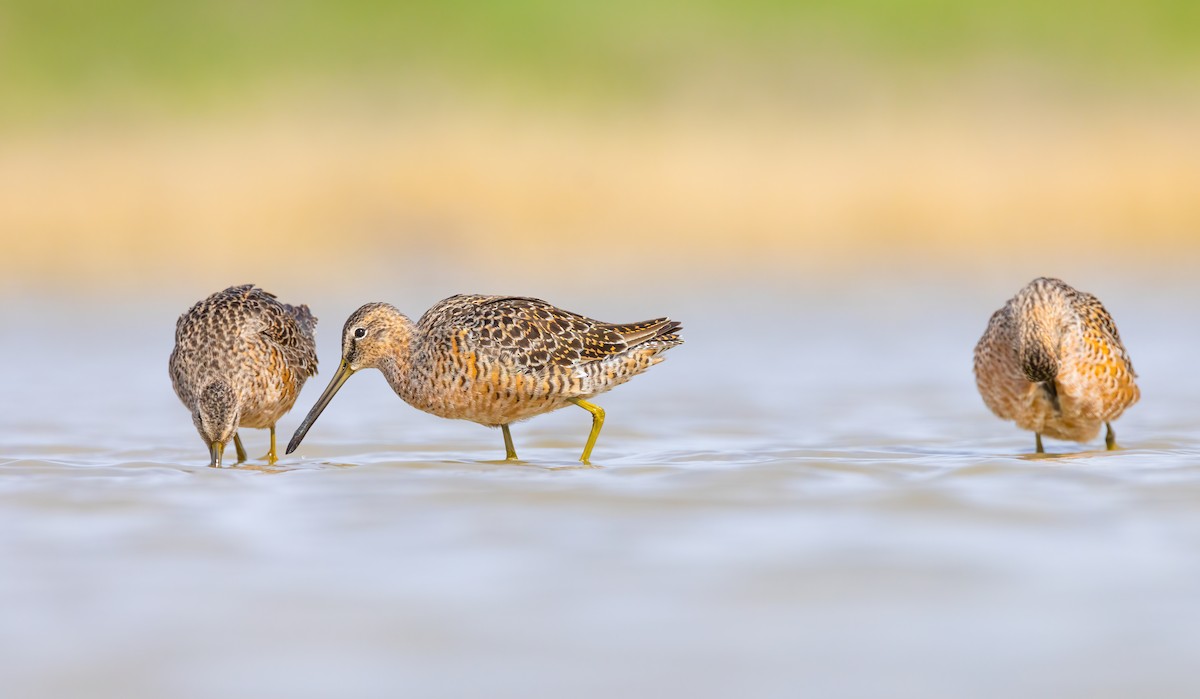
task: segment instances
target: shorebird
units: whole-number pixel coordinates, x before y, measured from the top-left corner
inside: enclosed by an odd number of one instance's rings
[[[278,302],[275,296],[249,284],[227,288],[199,302],[177,319],[176,343],[168,363],[175,393],[191,412],[195,426],[210,451],[210,466],[221,467],[224,446],[233,438],[239,463],[247,458],[237,430],[241,427],[270,429],[271,445],[265,458],[270,464],[276,463],[275,424],[292,407],[306,379],[316,373],[317,363],[314,334],[316,320],[305,305],[293,306]]]
[[[1044,453],[1041,435],[1083,443],[1096,437],[1102,424],[1106,427],[1106,447],[1110,450],[1117,448],[1111,423],[1140,398],[1136,375],[1112,317],[1096,297],[1053,278],[1039,278],[1032,281],[995,313],[974,352],[974,368],[977,385],[985,403],[996,415],[1036,434],[1036,453]]]
[[[592,414],[592,427],[580,460],[587,465],[604,420],[604,410],[588,400],[623,383],[664,359],[661,353],[681,343],[680,324],[665,317],[631,324],[611,324],[590,319],[534,298],[459,294],[435,304],[415,323],[388,303],[369,303],[356,310],[343,325],[341,365],[288,444],[287,453],[293,452],[344,382],[358,370],[378,368],[395,392],[413,407],[441,417],[468,420],[502,430],[507,460],[517,460],[509,425],[574,403]]]

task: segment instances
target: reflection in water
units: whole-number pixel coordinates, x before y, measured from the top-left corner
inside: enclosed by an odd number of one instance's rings
[[[1125,450],[1048,441],[1049,455],[1033,456],[1030,435],[989,415],[971,384],[969,353],[991,299],[923,315],[926,304],[912,303],[902,323],[926,329],[919,337],[896,333],[882,358],[862,329],[871,304],[804,313],[750,364],[727,365],[743,347],[697,307],[673,312],[689,324],[689,343],[633,391],[618,389],[600,401],[610,412],[593,470],[573,469],[587,415],[553,414],[514,427],[532,459],[524,465],[493,461],[498,434],[419,413],[396,400],[382,380],[351,382],[298,453],[276,465],[209,470],[191,422],[172,394],[165,367],[176,308],[142,308],[122,320],[80,320],[99,342],[85,357],[56,340],[55,309],[7,309],[0,354],[6,369],[0,450],[1,680],[19,696],[204,697],[244,693],[304,697],[611,695],[981,697],[1185,696],[1198,689],[1191,670],[1200,630],[1200,474],[1196,377],[1173,370],[1189,359],[1178,329],[1124,313],[1122,331],[1140,370],[1145,397],[1118,425]],[[336,327],[318,330],[322,361],[337,355]],[[45,351],[30,360],[21,343],[28,334],[43,338]],[[265,431],[242,435],[252,455],[265,448]]]

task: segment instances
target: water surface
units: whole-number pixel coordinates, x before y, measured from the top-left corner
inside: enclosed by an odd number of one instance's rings
[[[1200,380],[1187,370],[1200,330],[1173,321],[1190,310],[1149,287],[1108,298],[1141,376],[1143,400],[1115,425],[1122,451],[1047,441],[1053,455],[1034,458],[1032,437],[986,413],[970,376],[970,350],[1000,298],[960,298],[928,288],[897,295],[783,296],[764,308],[748,294],[655,303],[684,322],[686,343],[650,372],[597,401],[609,412],[590,470],[572,468],[587,434],[590,416],[572,408],[513,428],[523,465],[504,464],[500,432],[420,414],[397,399],[375,371],[354,376],[314,427],[299,451],[274,468],[207,469],[207,454],[165,374],[174,319],[192,300],[180,296],[118,307],[72,299],[13,302],[3,309],[0,457],[0,677],[9,697],[420,696],[727,696],[1050,697],[1195,696],[1195,649],[1200,646]],[[356,303],[316,303],[322,370],[279,429],[283,444],[335,367],[339,326]],[[579,310],[631,321],[638,303]],[[243,433],[252,456],[266,452],[266,432]]]

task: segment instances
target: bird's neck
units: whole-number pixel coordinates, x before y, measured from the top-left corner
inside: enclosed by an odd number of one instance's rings
[[[377,366],[389,384],[396,393],[403,396],[410,381],[412,363],[411,359],[413,334],[414,328],[411,320],[404,317],[397,327],[392,330],[387,354],[379,359]]]
[[[406,357],[403,360],[393,356],[389,356],[379,362],[378,367],[393,390],[400,394],[403,386],[407,384],[410,365]]]

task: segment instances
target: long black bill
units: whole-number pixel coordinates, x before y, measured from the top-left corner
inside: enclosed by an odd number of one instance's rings
[[[329,384],[307,415],[291,439],[286,450],[286,454],[290,454],[298,447],[313,424],[341,387],[356,370],[351,369],[347,362],[343,361]]]

